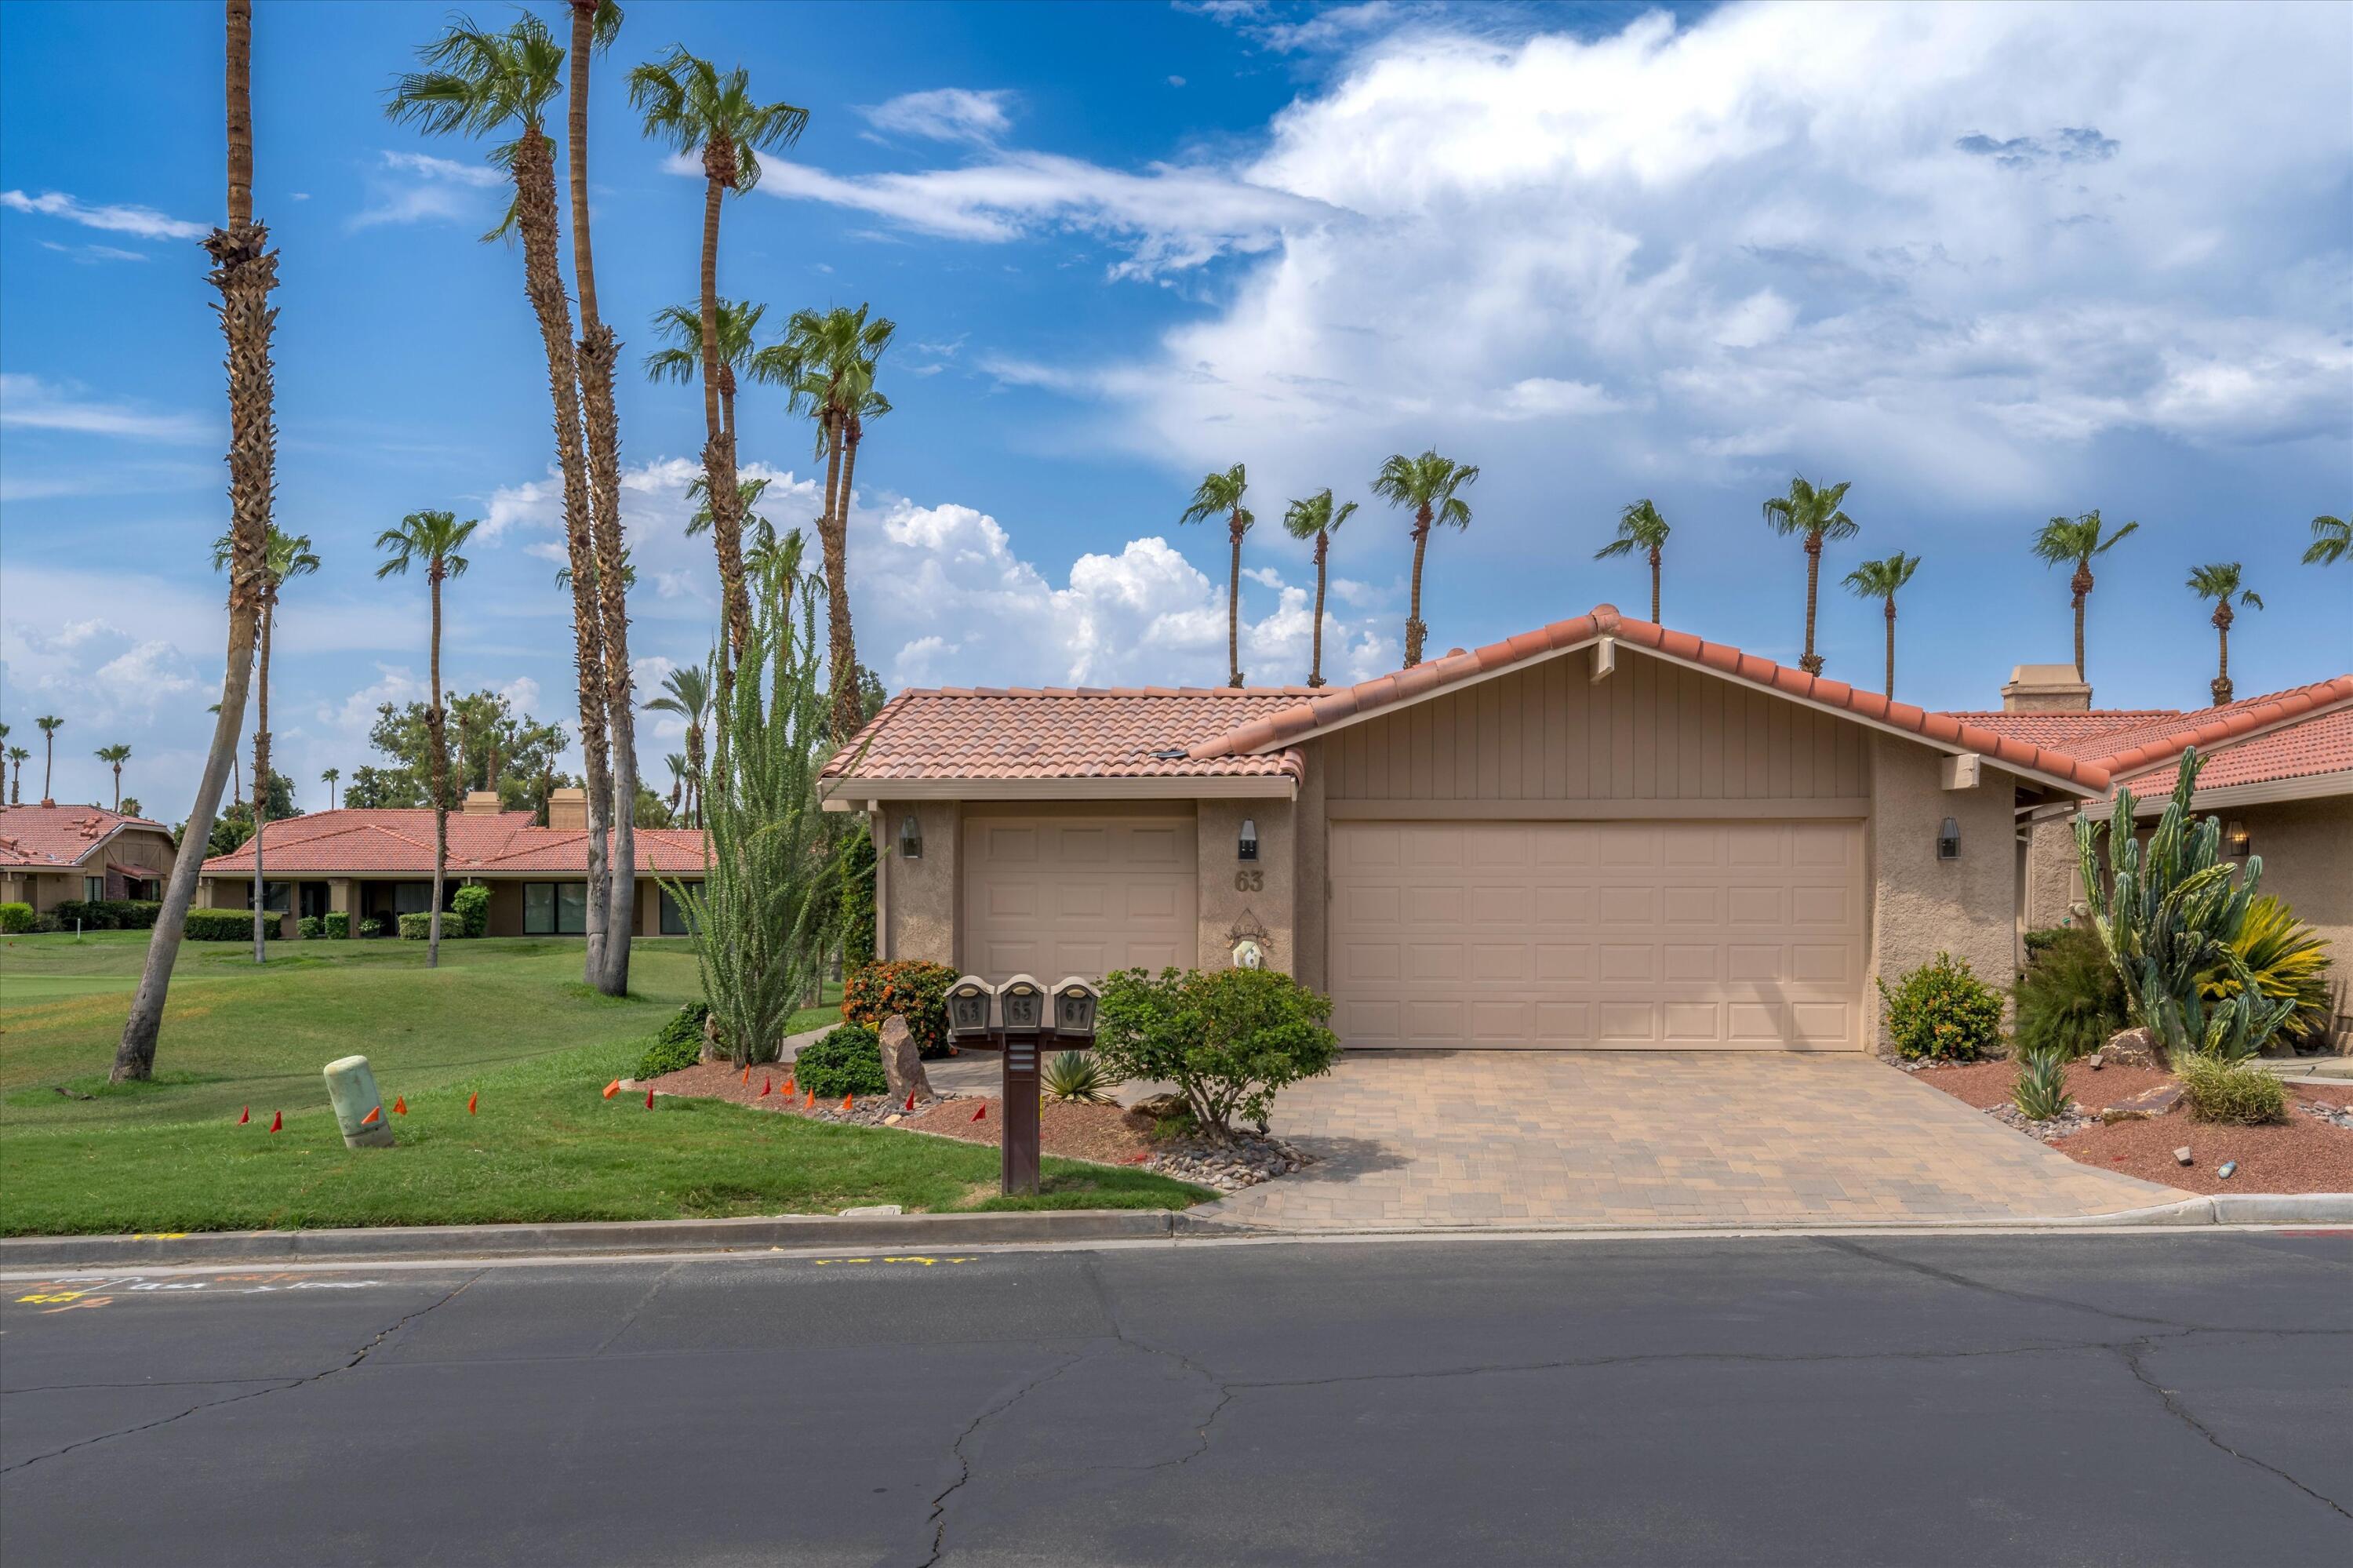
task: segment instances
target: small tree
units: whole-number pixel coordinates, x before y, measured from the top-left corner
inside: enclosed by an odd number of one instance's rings
[[[1095,1049],[1106,1065],[1122,1079],[1157,1079],[1176,1082],[1199,1128],[1218,1140],[1230,1139],[1234,1117],[1264,1127],[1277,1090],[1329,1071],[1337,1054],[1338,1040],[1327,1025],[1332,1001],[1278,971],[1237,969],[1210,971],[1164,969],[1157,978],[1138,968],[1107,975],[1098,1013]]]
[[[816,987],[839,926],[848,837],[827,821],[817,793],[817,777],[828,752],[828,709],[819,690],[814,584],[803,585],[798,628],[783,595],[754,595],[744,657],[716,721],[721,731],[705,797],[705,878],[700,885],[664,882],[686,918],[707,1003],[738,1065],[774,1054],[786,1019]]]
[[[2129,1012],[2171,1059],[2200,1050],[2229,1062],[2257,1053],[2295,1010],[2295,1001],[2265,997],[2237,948],[2261,879],[2262,857],[2250,855],[2242,876],[2221,853],[2219,820],[2193,821],[2189,808],[2203,760],[2193,747],[2182,755],[2172,796],[2145,846],[2135,836],[2135,796],[2120,789],[2108,824],[2085,816],[2075,824],[2080,865],[2094,927],[2125,985]],[[2232,978],[2232,994],[2209,999],[2202,981],[2217,973]],[[2103,836],[2110,841],[2111,874],[2103,867]]]

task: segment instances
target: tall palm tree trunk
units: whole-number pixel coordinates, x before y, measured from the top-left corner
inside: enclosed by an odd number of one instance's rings
[[[45,731],[45,763],[43,798],[45,801],[53,800],[52,781],[54,753],[54,733]]]
[[[831,730],[836,744],[846,742],[864,724],[863,705],[859,683],[853,624],[847,584],[847,524],[859,445],[863,436],[854,412],[839,422],[840,476],[831,506],[831,537],[828,552],[828,656],[831,677]]]
[[[610,763],[605,628],[598,604],[601,570],[593,530],[590,484],[583,446],[578,370],[570,328],[570,313],[557,259],[557,211],[551,143],[542,132],[527,128],[517,143],[512,167],[517,189],[517,223],[522,240],[527,294],[542,334],[554,408],[554,427],[562,481],[567,553],[574,599],[581,744],[588,787],[585,980],[600,985],[606,972],[609,898],[608,826],[616,806]]]
[[[1657,546],[1650,546],[1648,554],[1651,582],[1651,619],[1653,624],[1661,624],[1662,602],[1661,597],[1662,553]]]
[[[1229,524],[1230,559],[1229,572],[1229,685],[1237,689],[1244,686],[1244,676],[1240,668],[1238,634],[1239,616],[1239,588],[1244,532],[1238,513]]]
[[[260,617],[257,701],[257,726],[254,738],[257,789],[253,810],[254,830],[253,924],[254,962],[266,964],[266,888],[263,834],[268,801],[267,781],[269,777],[269,683],[275,604],[266,596]]]
[[[2088,596],[2094,586],[2093,577],[2088,567],[2088,560],[2080,561],[2071,582],[2073,619],[2073,646],[2075,669],[2079,683],[2086,679],[2085,624]]]
[[[1818,591],[1822,542],[1819,533],[1809,533],[1805,545],[1808,561],[1804,648],[1799,665],[1808,673],[1820,674],[1824,662],[1815,652]]]
[[[226,61],[228,222],[206,239],[226,343],[231,434],[227,455],[233,546],[223,693],[206,761],[181,837],[137,991],[119,1041],[111,1082],[151,1078],[169,982],[227,776],[233,763],[250,683],[266,567],[265,552],[273,482],[274,433],[270,341],[275,314],[269,299],[276,284],[276,254],[269,249],[267,228],[253,221],[251,207],[250,0],[226,0]]]
[[[1316,588],[1312,630],[1310,687],[1320,687],[1324,684],[1321,673],[1322,628],[1324,612],[1327,580],[1328,531],[1318,529],[1314,559],[1316,573]]]
[[[1414,546],[1409,593],[1409,609],[1405,636],[1404,664],[1409,669],[1421,662],[1426,628],[1421,617],[1421,587],[1427,544],[1431,525],[1432,510],[1426,504],[1418,509],[1415,527],[1412,532]]]
[[[1894,597],[1886,598],[1884,608],[1885,630],[1885,677],[1884,694],[1892,697],[1894,692],[1895,672],[1895,630],[1897,612]]]
[[[705,148],[706,195],[700,275],[702,375],[707,439],[702,454],[722,586],[728,644],[734,658],[722,665],[721,681],[723,708],[731,687],[734,662],[739,662],[750,632],[750,612],[742,556],[741,519],[743,514],[732,435],[722,423],[720,403],[721,366],[717,333],[716,260],[723,195],[735,173],[733,146],[713,143]]]
[[[635,907],[634,808],[638,787],[617,468],[618,429],[614,387],[617,342],[598,313],[592,249],[587,164],[587,108],[596,0],[573,0],[568,114],[568,164],[574,263],[581,320],[577,370],[585,408],[592,528],[604,660],[604,685],[612,769],[610,786],[613,839],[601,968],[587,978],[605,995],[627,994]]]
[[[428,569],[430,598],[429,688],[427,715],[428,736],[432,750],[430,773],[435,821],[434,868],[428,921],[427,969],[438,968],[447,848],[448,765],[439,664],[442,628],[442,562],[437,556]]]
[[[114,811],[119,815],[121,810],[121,766],[119,762],[112,765],[113,779]]]
[[[2228,633],[2234,616],[2226,601],[2219,606],[2211,620],[2218,631],[2218,673],[2211,687],[2213,703],[2218,705],[2230,703],[2233,698],[2234,688],[2228,673]]]

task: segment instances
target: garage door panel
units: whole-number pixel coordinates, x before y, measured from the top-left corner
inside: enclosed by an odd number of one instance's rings
[[[1070,973],[1096,977],[1118,968],[1192,967],[1198,948],[1195,830],[1191,821],[1102,818],[981,819],[965,832],[965,965],[994,981],[1022,971],[1050,981]]]
[[[1335,1026],[1350,1046],[1571,1046],[1665,1049],[1854,1049],[1863,1020],[1860,829],[1852,823],[1641,823],[1335,824],[1332,947]]]

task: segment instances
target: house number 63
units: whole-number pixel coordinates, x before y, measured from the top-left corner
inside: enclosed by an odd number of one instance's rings
[[[1253,892],[1263,890],[1263,873],[1256,869],[1237,870],[1234,878],[1234,886],[1238,891]]]

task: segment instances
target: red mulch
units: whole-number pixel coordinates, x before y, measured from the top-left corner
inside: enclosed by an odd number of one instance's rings
[[[765,1110],[780,1111],[798,1107],[798,1101],[787,1102],[782,1094],[787,1070],[772,1065],[753,1066],[748,1084],[743,1081],[743,1070],[723,1062],[696,1065],[653,1079],[636,1081],[638,1093],[650,1086],[660,1095],[715,1098]],[[761,1093],[764,1084],[772,1086],[775,1092],[764,1097]]]
[[[2182,1107],[2163,1117],[2096,1126],[2053,1141],[2050,1146],[2081,1162],[2189,1192],[2353,1192],[2353,1133],[2321,1122],[2293,1105],[2298,1095],[2341,1105],[2353,1103],[2353,1086],[2291,1085],[2289,1121],[2280,1125],[2244,1127],[2193,1121]],[[1979,1108],[2005,1102],[2016,1076],[2016,1064],[2004,1061],[1925,1069],[1916,1077]],[[2071,1096],[2091,1112],[2170,1079],[2155,1070],[2111,1065],[2096,1071],[2077,1061],[2066,1070]],[[2179,1166],[2171,1150],[2186,1145],[2192,1150],[2192,1165]],[[2228,1181],[2216,1175],[2223,1161],[2236,1160],[2239,1168]]]

